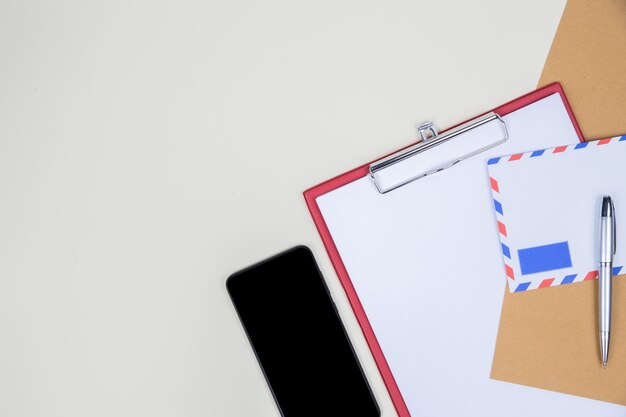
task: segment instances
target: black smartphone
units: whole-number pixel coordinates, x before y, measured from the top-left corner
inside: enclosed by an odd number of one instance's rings
[[[298,246],[232,275],[228,278],[226,286],[281,413],[284,417],[321,416],[341,416],[380,417],[379,410],[312,253],[307,247]]]

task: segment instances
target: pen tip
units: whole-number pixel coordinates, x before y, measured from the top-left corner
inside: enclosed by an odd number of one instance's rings
[[[602,201],[601,214],[602,216],[607,217],[612,217],[614,214],[614,208],[611,197],[609,196],[604,196]]]
[[[603,365],[604,369],[606,369],[606,362],[604,362]]]

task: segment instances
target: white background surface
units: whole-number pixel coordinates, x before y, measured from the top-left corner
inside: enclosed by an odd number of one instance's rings
[[[310,186],[414,141],[413,123],[432,119],[443,128],[534,89],[565,2],[477,2],[237,1],[227,2],[25,1],[0,0],[0,416],[275,416],[279,415],[223,288],[229,273],[298,243],[308,244],[316,254],[385,417],[396,415],[300,194]]]

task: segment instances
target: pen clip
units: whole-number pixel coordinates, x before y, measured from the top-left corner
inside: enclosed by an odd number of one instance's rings
[[[611,198],[611,202],[613,217],[612,225],[613,231],[613,255],[617,254],[616,253],[616,246],[617,242],[616,235],[616,214],[613,202]]]

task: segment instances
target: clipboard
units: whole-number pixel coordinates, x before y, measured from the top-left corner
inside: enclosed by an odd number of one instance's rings
[[[304,192],[307,205],[368,344],[399,416],[448,415],[469,410],[480,415],[523,415],[537,412],[537,406],[556,415],[569,407],[576,414],[603,411],[598,405],[581,399],[496,381],[489,378],[505,281],[496,223],[492,210],[486,160],[492,157],[582,141],[583,137],[560,83],[552,83],[441,133],[428,123],[419,127],[420,141],[386,157],[344,173]],[[396,266],[410,258],[410,268],[420,269],[430,258],[443,259],[437,233],[448,234],[460,223],[458,217],[480,213],[480,228],[474,236],[460,235],[451,242],[467,241],[468,246],[455,255],[468,263],[463,267],[452,257],[447,265],[441,265],[441,279],[415,275]],[[432,164],[427,155],[470,138],[476,140],[474,150],[461,146],[455,153]],[[473,277],[452,282],[469,271],[479,271],[489,264],[488,276]],[[536,120],[534,126],[523,126],[559,107],[554,119]],[[437,340],[454,326],[459,335],[452,340]],[[454,198],[455,192],[459,197],[458,206],[449,211],[444,200]],[[475,132],[488,128],[491,133],[489,140],[477,139]],[[432,222],[450,226],[439,231],[429,230]],[[472,355],[464,362],[454,355]],[[437,358],[433,345],[441,349],[442,354]],[[476,228],[475,222],[470,217],[468,228]],[[440,392],[448,386],[455,394]],[[479,319],[474,323],[465,323],[466,318]],[[427,352],[433,357],[416,359]],[[468,383],[465,389],[455,378]],[[474,239],[480,240],[478,247],[471,244]],[[478,255],[477,260],[468,255],[474,252]],[[440,201],[427,200],[441,195]],[[442,220],[449,213],[455,214]]]

